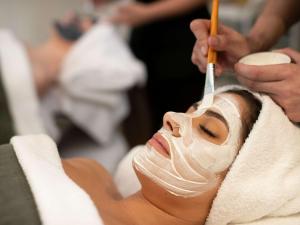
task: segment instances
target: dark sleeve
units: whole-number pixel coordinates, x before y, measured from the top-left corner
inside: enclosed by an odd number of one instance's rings
[[[0,225],[41,225],[41,222],[33,196],[23,171],[20,165],[16,156],[12,145],[2,145],[0,148]]]
[[[8,106],[7,96],[5,92],[5,89],[3,85],[1,71],[0,72],[0,144],[4,144],[9,142],[10,138],[15,134],[14,130],[14,126],[12,118],[11,113]]]

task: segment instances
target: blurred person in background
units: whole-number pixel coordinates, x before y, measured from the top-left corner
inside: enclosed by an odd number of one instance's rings
[[[1,89],[1,127],[0,142],[5,143],[16,133],[24,133],[28,132],[37,133],[44,131],[41,120],[39,122],[38,106],[36,103],[39,97],[45,95],[49,89],[57,82],[60,69],[62,62],[73,43],[64,39],[53,29],[49,38],[46,42],[34,47],[24,43],[15,36],[10,30],[2,29],[0,35],[1,74],[0,85]],[[15,108],[20,106],[20,111]],[[27,114],[23,119],[22,114]],[[68,22],[66,17],[64,23]],[[26,106],[25,108],[21,106]]]
[[[136,83],[143,83],[145,75],[143,65],[133,57],[125,42],[119,35],[112,24],[100,22],[96,24],[95,18],[80,16],[75,13],[68,13],[63,19],[56,22],[49,38],[46,42],[36,46],[26,45],[15,37],[13,33],[3,29],[0,34],[1,78],[1,91],[0,102],[1,106],[0,119],[1,126],[0,133],[0,142],[5,143],[14,135],[20,135],[46,133],[62,146],[62,155],[66,157],[81,155],[95,159],[103,164],[111,172],[117,163],[127,151],[127,145],[119,127],[129,111],[125,91]],[[72,133],[74,127],[78,128],[82,132]]]
[[[199,75],[197,69],[190,61],[190,53],[192,50],[195,39],[189,29],[189,25],[192,20],[196,18],[209,18],[209,13],[207,9],[205,0],[167,0],[163,1],[147,0],[140,0],[121,6],[111,20],[118,24],[126,24],[133,28],[130,40],[130,46],[136,56],[143,61],[146,65],[148,76],[148,81],[146,91],[147,99],[154,121],[149,124],[153,125],[151,134],[161,126],[161,118],[166,111],[184,111],[191,104],[196,101],[196,97],[201,96],[203,90],[204,80],[204,76]],[[173,97],[176,92],[176,98]],[[149,120],[144,118],[143,120]]]

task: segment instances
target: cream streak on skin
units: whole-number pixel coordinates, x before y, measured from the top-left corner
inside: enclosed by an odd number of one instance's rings
[[[179,137],[173,136],[171,132],[164,128],[162,128],[157,132],[167,141],[169,149],[165,147],[163,142],[156,136],[156,141],[159,146],[160,151],[167,150],[164,155],[159,152],[150,144],[145,146],[134,156],[133,163],[136,169],[169,192],[177,196],[188,197],[193,197],[211,189],[216,185],[219,173],[223,172],[230,166],[238,152],[241,129],[242,126],[240,113],[238,108],[238,104],[230,94],[219,94],[214,99],[214,103],[210,106],[200,105],[194,113],[180,113],[168,112],[173,120],[179,124]],[[224,117],[229,127],[229,132],[227,138],[224,143],[219,145],[210,142],[197,134],[192,125],[192,120],[204,114],[207,110],[211,110],[220,114]]]

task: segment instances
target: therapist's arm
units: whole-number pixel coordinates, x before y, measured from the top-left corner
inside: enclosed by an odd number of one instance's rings
[[[194,47],[192,58],[193,63],[204,73],[206,69],[208,46],[209,46],[218,51],[218,61],[216,73],[218,76],[222,73],[224,69],[232,69],[235,63],[242,57],[250,53],[254,52],[267,50],[274,45],[277,41],[288,29],[292,24],[296,22],[300,15],[298,12],[300,5],[300,0],[267,0],[263,9],[255,24],[247,36],[241,34],[229,27],[220,24],[218,31],[218,35],[214,37],[209,36],[210,21],[201,19],[195,20],[191,23],[191,28],[197,40]]]
[[[289,119],[295,122],[300,122],[300,53],[291,49],[282,49],[281,52],[290,56],[294,63],[290,64],[275,65],[269,66],[249,66],[239,63],[235,65],[235,72],[240,82],[252,90],[268,94],[276,103],[282,107]],[[257,51],[261,51],[266,50],[273,46],[278,40],[300,17],[299,10],[300,4],[300,0],[268,0],[264,9],[254,26],[249,35],[252,45],[252,50]]]
[[[262,12],[255,23],[248,36],[249,41],[253,52],[266,50],[273,46],[278,40],[296,21],[300,19],[299,9],[300,7],[300,0],[267,0],[266,4]]]
[[[161,19],[168,18],[175,16],[182,15],[189,12],[198,7],[204,6],[208,0],[159,0],[152,3],[140,3],[136,2],[120,7],[118,13],[111,19],[116,23],[123,23],[132,26],[137,26],[156,21]]]

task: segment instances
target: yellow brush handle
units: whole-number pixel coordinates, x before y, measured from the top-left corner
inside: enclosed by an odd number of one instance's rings
[[[215,36],[217,35],[218,21],[218,16],[219,0],[213,0],[212,9],[211,19],[210,30],[210,36]],[[209,46],[208,55],[208,63],[211,63],[216,64],[217,60],[217,52],[210,47]]]

